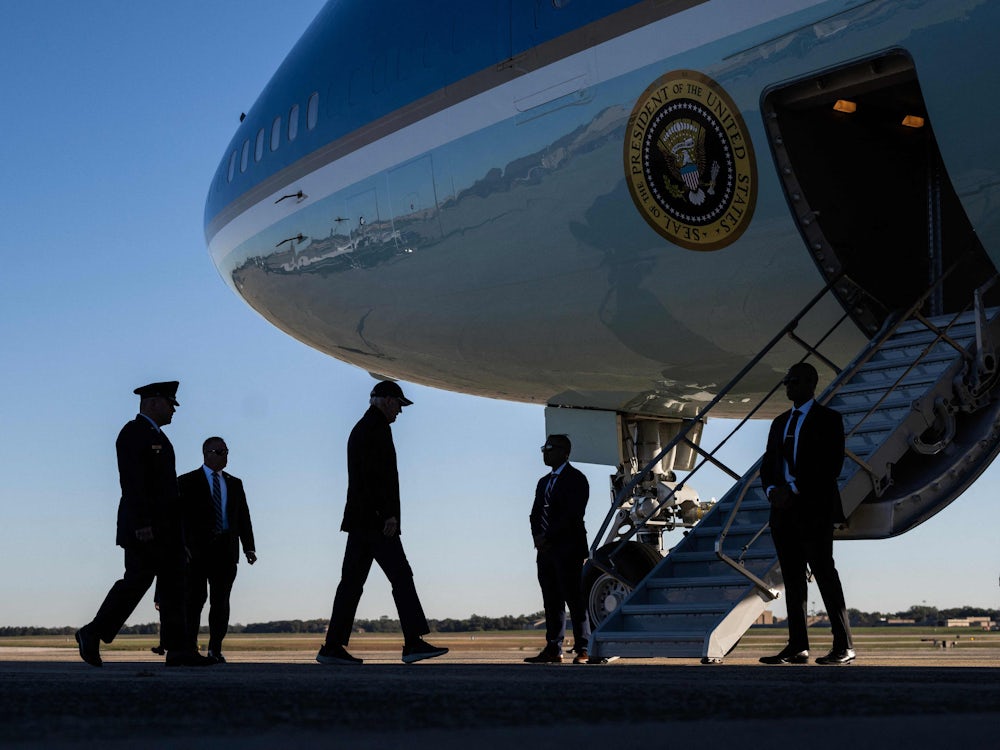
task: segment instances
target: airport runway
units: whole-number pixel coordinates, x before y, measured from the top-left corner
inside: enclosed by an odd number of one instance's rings
[[[402,665],[396,652],[365,653],[362,667],[328,667],[313,662],[314,652],[233,652],[228,664],[205,668],[166,668],[158,658],[132,652],[108,652],[104,669],[89,668],[67,649],[0,649],[0,743],[3,747],[88,748],[324,748],[507,748],[521,744],[555,743],[576,749],[653,743],[652,747],[753,748],[801,743],[811,750],[927,746],[954,747],[995,746],[1000,719],[1000,662],[992,651],[884,653],[846,667],[759,666],[754,656],[739,656],[722,665],[704,666],[693,660],[622,660],[606,665],[522,665],[520,653],[466,651],[413,665]]]

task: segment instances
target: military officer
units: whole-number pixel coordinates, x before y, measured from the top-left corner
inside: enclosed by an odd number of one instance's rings
[[[96,667],[103,666],[98,642],[111,643],[153,582],[157,578],[161,620],[161,642],[167,653],[167,666],[197,666],[213,664],[213,660],[185,649],[184,584],[185,547],[173,447],[161,428],[170,423],[178,402],[176,398],[178,381],[150,383],[134,390],[140,398],[139,415],[123,427],[115,444],[122,493],[118,509],[116,543],[124,549],[125,575],[113,585],[92,621],[76,632],[80,655],[85,662]]]

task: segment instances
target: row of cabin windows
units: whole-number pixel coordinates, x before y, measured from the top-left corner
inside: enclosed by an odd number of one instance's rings
[[[243,143],[241,148],[233,151],[230,156],[228,168],[227,181],[231,183],[235,176],[238,161],[240,173],[244,173],[249,168],[251,143],[248,138]],[[307,129],[311,131],[317,126],[318,117],[319,93],[315,91],[309,98],[307,103],[306,124]],[[288,114],[288,121],[286,134],[288,142],[294,141],[298,137],[299,127],[300,108],[298,104],[294,104]],[[269,140],[269,148],[272,152],[277,151],[281,144],[283,127],[282,115],[275,117],[271,125]],[[253,154],[254,162],[260,162],[264,155],[267,136],[265,128],[259,128],[253,146]]]

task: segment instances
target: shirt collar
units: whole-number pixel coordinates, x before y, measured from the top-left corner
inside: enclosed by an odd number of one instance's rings
[[[553,475],[557,475],[561,474],[562,470],[568,465],[568,461],[566,461],[556,469],[552,470],[551,474]]]
[[[798,407],[793,407],[793,410],[797,410],[800,414],[802,419],[804,419],[810,409],[815,402],[814,397]]]
[[[140,412],[138,416],[145,418],[153,427],[158,433],[161,431],[159,425],[156,424],[155,421],[146,415]]]

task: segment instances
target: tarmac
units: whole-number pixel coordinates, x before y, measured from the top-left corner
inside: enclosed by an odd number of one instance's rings
[[[103,669],[89,667],[69,648],[0,648],[0,746],[14,748],[238,748],[246,750],[281,747],[370,749],[427,747],[484,750],[542,743],[583,750],[650,743],[651,747],[686,746],[705,748],[809,746],[810,750],[924,747],[995,747],[1000,726],[1000,660],[995,649],[881,651],[843,667],[759,665],[755,654],[730,656],[722,665],[703,665],[694,659],[623,659],[604,665],[526,665],[523,652],[463,650],[416,664],[402,665],[397,651],[363,652],[364,666],[317,665],[314,651],[252,651],[227,653],[228,663],[205,668],[168,668],[153,654],[108,651]]]

